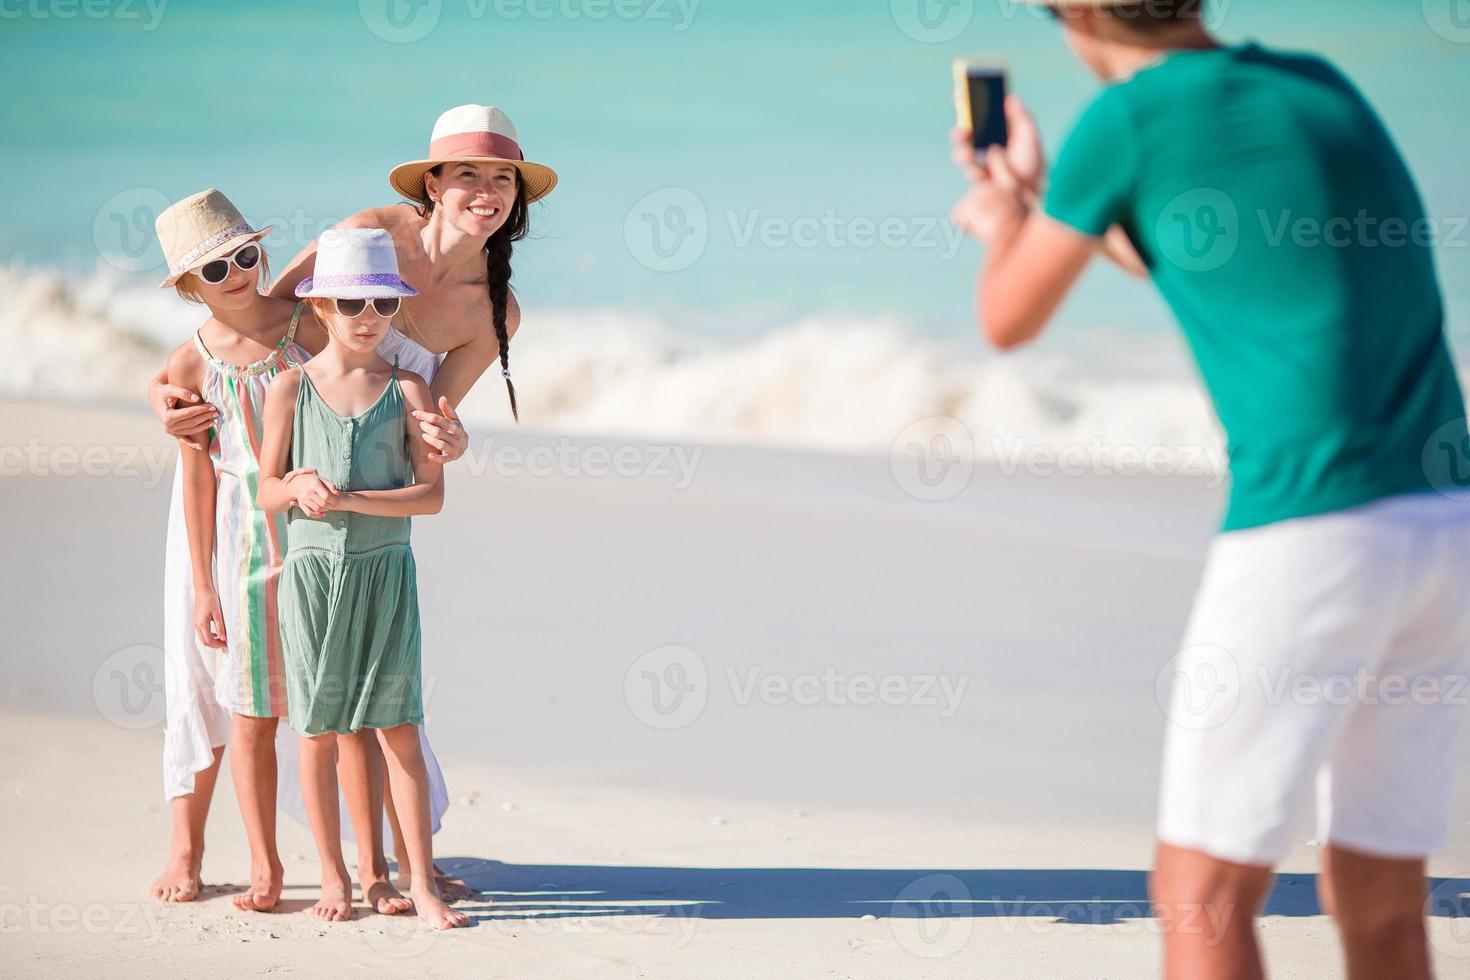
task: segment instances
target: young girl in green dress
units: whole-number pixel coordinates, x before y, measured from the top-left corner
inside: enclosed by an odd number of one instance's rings
[[[322,867],[322,896],[312,913],[327,922],[351,918],[351,883],[341,850],[337,774],[338,739],[377,739],[382,747],[411,865],[410,896],[419,915],[437,929],[466,925],[469,919],[443,902],[432,876],[430,791],[418,730],[423,720],[416,571],[409,540],[411,515],[438,513],[443,501],[441,464],[432,459],[409,412],[433,406],[425,379],[385,362],[376,352],[403,297],[417,293],[399,277],[393,239],[381,229],[330,230],[321,237],[314,275],[298,285],[297,295],[308,300],[330,335],[325,349],[304,366],[280,373],[271,384],[265,403],[259,505],[268,512],[287,511],[287,548],[279,583],[279,618],[290,726],[302,735],[301,768],[302,791]]]

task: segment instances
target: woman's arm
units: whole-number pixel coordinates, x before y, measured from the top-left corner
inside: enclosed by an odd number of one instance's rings
[[[410,449],[415,482],[410,486],[384,490],[347,491],[340,494],[335,508],[373,516],[394,517],[436,514],[442,510],[444,491],[441,464],[432,459],[428,445],[418,435],[412,410],[425,410],[430,403],[430,387],[416,374],[400,371],[399,375],[401,389],[410,412],[405,412],[405,438]]]
[[[169,369],[167,364],[150,382],[147,392],[147,400],[150,408],[163,426],[166,433],[180,441],[181,446],[196,450],[208,449],[208,430],[215,422],[217,411],[213,405],[203,401],[197,392],[169,382]]]
[[[499,343],[488,321],[483,328],[470,341],[449,351],[435,373],[431,387],[432,398],[430,412],[434,404],[446,397],[451,404],[458,405],[482,376],[499,358]],[[521,315],[518,303],[513,293],[508,292],[506,330],[508,339],[514,337],[520,325]]]

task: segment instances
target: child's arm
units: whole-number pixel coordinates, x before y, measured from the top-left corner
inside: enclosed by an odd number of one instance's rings
[[[415,483],[406,487],[384,490],[347,491],[339,494],[334,508],[375,516],[392,517],[437,514],[442,509],[444,493],[442,475],[443,465],[431,457],[432,450],[419,435],[418,422],[412,415],[415,410],[428,410],[432,404],[429,386],[421,377],[410,372],[399,371],[399,376],[407,410],[405,414],[405,436],[411,453]]]
[[[268,512],[279,512],[297,506],[310,517],[321,518],[331,509],[339,509],[334,502],[338,492],[335,486],[319,476],[313,468],[305,468],[295,471],[289,481],[284,478],[290,455],[295,405],[301,383],[301,367],[284,370],[273,379],[267,391],[262,424],[263,431],[260,458],[260,482],[256,496],[257,506]]]
[[[187,440],[180,437],[183,504],[195,598],[194,625],[199,642],[206,647],[221,648],[226,647],[226,632],[213,574],[217,487],[216,475],[211,456],[206,452],[190,452]],[[185,343],[173,352],[165,369],[165,383],[203,403],[199,391],[202,385],[204,369],[202,360],[190,344]]]

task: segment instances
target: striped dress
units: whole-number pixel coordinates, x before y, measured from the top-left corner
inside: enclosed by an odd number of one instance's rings
[[[246,365],[234,365],[214,358],[196,331],[193,341],[207,368],[201,394],[219,410],[219,418],[211,437],[209,449],[217,480],[214,575],[226,631],[227,647],[219,652],[214,676],[216,700],[228,712],[253,717],[279,717],[287,715],[286,687],[278,625],[277,582],[285,550],[286,523],[284,514],[267,514],[256,505],[264,403],[270,380],[282,370],[304,363],[311,356],[294,341],[303,306],[298,304],[286,335],[267,357]]]

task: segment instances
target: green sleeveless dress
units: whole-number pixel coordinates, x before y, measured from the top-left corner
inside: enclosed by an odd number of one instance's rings
[[[293,506],[287,517],[287,549],[279,579],[279,616],[290,726],[302,734],[344,733],[422,723],[421,640],[414,558],[410,546],[410,519],[334,511],[315,519]],[[312,467],[342,490],[394,489],[414,482],[396,359],[392,377],[375,403],[358,417],[341,417],[324,402],[303,369],[293,424],[290,468]]]

